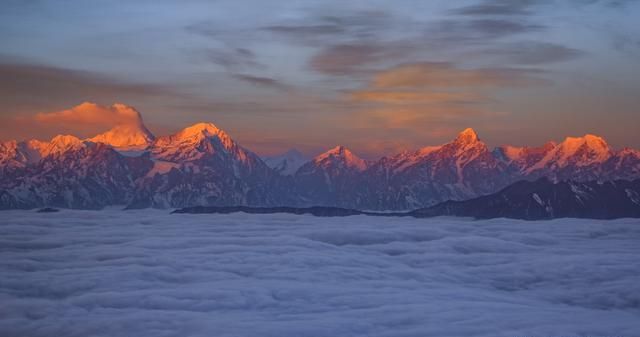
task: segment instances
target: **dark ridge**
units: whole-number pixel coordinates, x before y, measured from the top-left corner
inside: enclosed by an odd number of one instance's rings
[[[632,181],[621,180],[606,182],[591,181],[587,182],[554,182],[544,178],[534,181],[519,181],[494,194],[464,201],[449,201],[409,212],[383,213],[333,207],[310,207],[306,208],[286,207],[263,207],[233,206],[229,207],[201,206],[182,208],[171,213],[208,214],[226,214],[240,212],[255,214],[287,213],[300,215],[307,214],[320,217],[339,217],[357,215],[396,217],[408,216],[420,218],[444,216],[472,217],[477,219],[506,218],[529,220],[545,220],[563,218],[613,219],[622,218],[640,218],[640,179]]]
[[[640,180],[629,181],[621,180],[605,182],[592,181],[586,182],[578,182],[566,181],[554,183],[545,178],[534,181],[522,181],[515,183],[496,193],[464,201],[448,201],[429,207],[410,212],[410,216],[421,217],[450,216],[473,217],[479,219],[502,218],[508,218],[528,220],[542,220],[564,218],[612,219],[623,218],[640,218]]]
[[[39,209],[35,212],[40,213],[52,213],[59,212],[60,210],[55,208],[47,207]]]
[[[175,214],[226,214],[242,212],[252,214],[262,214],[285,213],[300,215],[308,214],[320,217],[342,217],[347,216],[369,214],[366,212],[350,209],[331,207],[310,207],[306,208],[286,207],[260,207],[238,206],[196,206],[179,209],[170,213]]]

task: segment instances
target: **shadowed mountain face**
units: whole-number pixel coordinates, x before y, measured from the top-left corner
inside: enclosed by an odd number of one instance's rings
[[[629,181],[623,180],[604,182],[562,182],[554,183],[545,178],[534,181],[522,181],[514,184],[494,194],[464,201],[449,201],[427,208],[416,210],[409,214],[419,217],[444,216],[460,216],[480,218],[497,218],[501,217],[531,220],[537,220],[572,217],[571,218],[611,219],[628,217],[633,218],[640,218],[640,180]]]
[[[480,219],[499,218],[509,218],[529,220],[540,220],[560,218],[586,218],[599,219],[640,218],[640,180],[630,181],[622,180],[606,182],[562,182],[554,183],[545,178],[534,181],[520,181],[494,194],[464,201],[447,201],[430,207],[408,212],[380,212],[362,211],[333,207],[248,207],[244,206],[210,207],[203,206],[189,207],[177,210],[172,213],[211,214],[226,214],[240,212],[252,214],[271,214],[275,213],[306,214],[323,217],[362,215],[389,217],[416,217],[420,218],[440,216],[453,216],[472,217]]]
[[[150,207],[166,208],[196,206],[292,206],[296,207],[325,206],[367,210],[406,210],[422,208],[449,200],[463,200],[494,193],[519,180],[534,180],[544,176],[554,181],[610,181],[618,179],[634,180],[640,177],[640,152],[632,149],[612,150],[601,137],[590,135],[577,138],[570,137],[558,144],[548,143],[538,148],[521,148],[505,146],[490,150],[472,129],[465,129],[450,143],[402,153],[375,161],[365,161],[343,146],[338,146],[304,163],[299,153],[290,152],[283,156],[263,160],[234,141],[227,133],[210,123],[198,123],[170,136],[155,137],[147,130],[135,109],[119,104],[112,107],[136,122],[122,125],[95,137],[82,140],[72,136],[57,136],[48,142],[33,140],[19,142],[11,141],[0,144],[0,209],[45,207],[46,206],[95,209],[111,205],[122,205],[135,208]]]
[[[275,156],[266,157],[263,159],[268,166],[280,174],[286,176],[290,176],[296,173],[298,169],[309,161],[307,157],[296,149],[292,149],[282,154]]]

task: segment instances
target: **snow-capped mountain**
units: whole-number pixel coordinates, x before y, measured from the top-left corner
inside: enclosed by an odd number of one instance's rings
[[[424,148],[412,153],[407,152],[394,156],[383,158],[374,164],[363,174],[364,180],[360,185],[357,208],[364,209],[413,209],[451,199],[465,199],[470,197],[492,192],[508,183],[510,179],[506,173],[506,165],[495,158],[473,129],[465,129],[452,142],[439,146]]]
[[[370,163],[356,155],[344,146],[337,146],[317,156],[310,161],[299,168],[296,172],[294,178],[296,193],[299,197],[302,204],[309,205],[315,204],[332,206],[349,204],[353,202],[352,197],[363,172],[367,169]]]
[[[557,145],[550,151],[539,161],[525,170],[526,175],[531,176],[547,176],[557,180],[573,179],[576,180],[591,180],[600,178],[603,173],[601,169],[603,164],[615,154],[604,139],[600,137],[588,134],[583,137],[567,137],[564,141]]]
[[[640,178],[640,152],[633,149],[614,150],[600,137],[589,135],[567,138],[558,144],[550,142],[540,147],[520,147],[504,146],[490,150],[473,129],[466,129],[449,143],[400,153],[373,161],[364,160],[345,147],[338,146],[303,163],[303,155],[294,151],[264,160],[237,143],[224,131],[211,123],[197,123],[169,136],[154,137],[144,125],[138,111],[120,103],[107,108],[125,121],[101,135],[83,140],[71,135],[59,135],[48,141],[8,141],[0,144],[0,209],[51,206],[81,208],[98,208],[110,205],[126,205],[130,207],[183,207],[200,205],[223,206],[333,206],[367,210],[404,210],[420,208],[449,200],[463,200],[493,193],[519,180],[534,180],[545,176],[554,181],[610,181],[620,179],[631,180]],[[95,109],[93,103],[84,103],[80,108]]]
[[[85,146],[84,142],[75,136],[67,135],[59,135],[52,138],[49,142],[45,142],[33,139],[31,140],[18,142],[14,140],[8,141],[0,144],[0,172],[6,173],[10,171],[36,164],[42,159],[48,156],[63,153],[67,151],[81,148]]]
[[[618,152],[603,164],[600,170],[603,174],[605,180],[621,179],[630,180],[637,179],[640,175],[640,151],[634,149],[626,148]]]
[[[581,181],[627,179],[637,177],[640,170],[637,151],[629,149],[618,151],[613,150],[603,138],[588,134],[582,137],[568,137],[562,142],[558,144],[550,142],[539,148],[519,148],[506,146],[497,148],[494,152],[499,159],[505,162],[518,172],[521,177],[529,179],[535,179],[541,177],[547,177],[556,181],[567,180]]]
[[[285,202],[290,194],[286,192],[285,184],[278,184],[279,175],[272,170],[256,155],[240,146],[226,133],[211,123],[199,123],[184,129],[173,135],[158,138],[150,147],[150,156],[154,166],[136,185],[136,192],[131,207],[179,207],[187,205],[276,205]]]
[[[276,156],[264,157],[263,159],[266,164],[271,168],[282,175],[287,176],[293,175],[300,167],[309,161],[307,157],[296,149],[292,149],[282,154]]]
[[[15,208],[29,208],[47,206],[88,209],[98,209],[108,205],[125,205],[131,198],[133,182],[151,168],[151,164],[147,156],[132,158],[123,156],[109,146],[99,143],[83,142],[74,137],[56,137],[46,148],[46,152],[37,163],[23,167],[8,179],[2,179],[0,187],[0,209]]]

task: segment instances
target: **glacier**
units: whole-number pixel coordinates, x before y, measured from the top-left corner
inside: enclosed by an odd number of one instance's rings
[[[420,336],[638,336],[640,322],[640,219],[624,219],[608,221],[568,219],[536,222],[499,219],[477,221],[469,219],[444,217],[428,219],[364,217],[322,218],[286,214],[252,215],[241,213],[226,215],[168,214],[167,210],[97,211],[64,210],[46,214],[29,211],[0,211],[0,336]]]

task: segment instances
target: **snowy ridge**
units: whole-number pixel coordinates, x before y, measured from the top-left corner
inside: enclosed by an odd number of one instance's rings
[[[409,210],[433,205],[448,200],[463,200],[493,193],[519,180],[534,180],[545,176],[554,181],[608,181],[618,179],[634,180],[640,177],[640,152],[633,149],[613,150],[603,138],[589,134],[582,137],[568,137],[558,144],[551,142],[539,147],[522,147],[504,146],[491,150],[471,127],[461,131],[451,142],[437,146],[429,146],[372,161],[363,160],[345,146],[337,146],[308,161],[299,152],[291,151],[282,156],[262,159],[233,140],[231,136],[214,124],[206,122],[196,123],[172,135],[156,137],[146,128],[138,111],[123,104],[114,104],[108,109],[121,118],[121,123],[105,133],[83,140],[71,135],[59,135],[48,141],[10,141],[0,144],[0,209],[48,206],[75,207],[103,207],[115,203],[135,207],[181,207],[201,205],[226,206],[327,206],[366,210]],[[84,103],[76,109],[97,109],[93,103]]]
[[[539,162],[527,169],[527,174],[537,170],[549,167],[554,168],[560,168],[572,165],[580,167],[603,163],[613,155],[611,149],[603,138],[588,134],[583,137],[568,137],[561,143],[556,146],[543,158]]]

